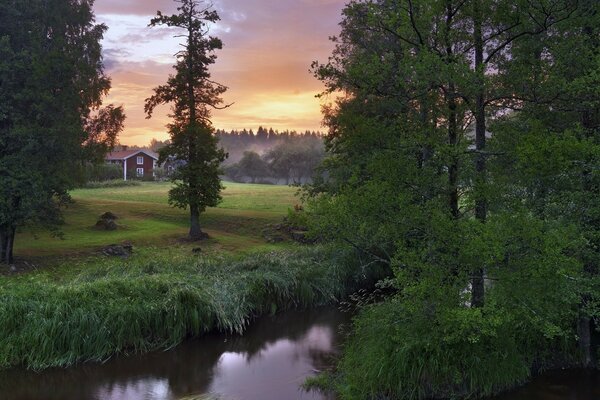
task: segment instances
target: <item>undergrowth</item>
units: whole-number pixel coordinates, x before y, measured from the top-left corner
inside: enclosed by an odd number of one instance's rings
[[[39,370],[50,367],[63,367],[86,361],[102,361],[115,354],[140,353],[174,346],[186,338],[212,331],[242,332],[254,316],[292,308],[303,308],[333,303],[364,284],[367,273],[346,254],[336,250],[317,247],[290,251],[248,255],[244,258],[168,257],[155,256],[129,261],[107,260],[95,265],[85,265],[64,274],[42,272],[16,277],[0,277],[0,368],[20,366]],[[370,279],[379,279],[378,272],[370,267]]]
[[[306,383],[311,387],[336,392],[341,400],[377,399],[421,400],[426,399],[473,399],[486,397],[514,387],[527,381],[531,376],[533,364],[543,368],[558,360],[565,365],[575,362],[575,343],[546,338],[534,327],[528,326],[510,313],[495,313],[491,310],[464,308],[433,317],[424,312],[417,317],[394,298],[381,303],[365,307],[355,319],[352,334],[346,344],[335,374],[327,374]]]

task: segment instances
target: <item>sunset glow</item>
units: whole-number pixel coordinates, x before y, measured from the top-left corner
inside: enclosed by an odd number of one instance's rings
[[[214,6],[221,16],[221,21],[210,33],[223,39],[224,49],[219,52],[217,62],[212,68],[213,78],[230,88],[223,98],[228,103],[234,103],[229,109],[214,112],[213,122],[217,129],[255,129],[260,125],[278,129],[313,130],[322,129],[320,109],[322,101],[314,97],[324,88],[308,71],[313,60],[325,61],[334,47],[327,37],[338,34],[344,0],[216,0]],[[151,138],[164,139],[168,136],[164,127],[168,120],[168,107],[159,108],[151,120],[146,120],[143,109],[144,99],[150,96],[154,87],[165,82],[175,60],[173,55],[179,48],[177,39],[173,38],[176,31],[164,28],[147,28],[148,23],[158,10],[168,13],[175,11],[176,3],[171,0],[96,0],[95,7],[98,22],[105,23],[109,29],[103,42],[106,71],[112,79],[112,91],[106,102],[124,106],[127,116],[126,127],[120,138],[122,144],[147,144]]]

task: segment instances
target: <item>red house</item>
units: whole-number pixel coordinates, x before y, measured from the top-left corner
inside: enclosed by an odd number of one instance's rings
[[[117,164],[121,166],[123,170],[123,179],[127,181],[128,177],[132,178],[141,178],[150,176],[150,177],[154,176],[154,169],[157,165],[158,155],[152,151],[141,149],[143,150],[130,150],[113,152],[108,154],[105,159],[108,164]]]

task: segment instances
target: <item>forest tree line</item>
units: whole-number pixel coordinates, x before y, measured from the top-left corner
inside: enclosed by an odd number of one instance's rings
[[[267,129],[260,126],[255,133],[252,129],[232,130],[228,131],[217,129],[214,134],[218,140],[218,144],[228,155],[222,166],[222,174],[233,181],[242,182],[253,182],[289,184],[294,183],[307,183],[316,172],[317,167],[323,159],[325,151],[322,132],[307,130],[303,132],[292,130],[277,131],[271,128]],[[147,146],[127,146],[126,149],[148,149],[157,153],[168,144],[169,140],[152,139]],[[107,167],[106,177],[112,177],[116,174]],[[158,175],[162,176],[167,173],[158,169]],[[92,169],[97,172],[97,167]],[[123,149],[117,145],[117,149]]]

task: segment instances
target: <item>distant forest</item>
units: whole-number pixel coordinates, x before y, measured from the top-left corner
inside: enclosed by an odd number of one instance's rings
[[[240,182],[282,183],[303,183],[309,181],[313,174],[316,167],[324,157],[323,132],[307,130],[303,132],[292,130],[281,131],[260,127],[255,131],[251,129],[233,130],[229,131],[217,129],[215,133],[219,140],[219,144],[229,155],[223,164],[224,174],[232,180]],[[168,144],[168,140],[162,141],[153,138],[147,146],[127,146],[128,149],[149,149],[156,152]],[[118,151],[126,146],[117,146]]]

